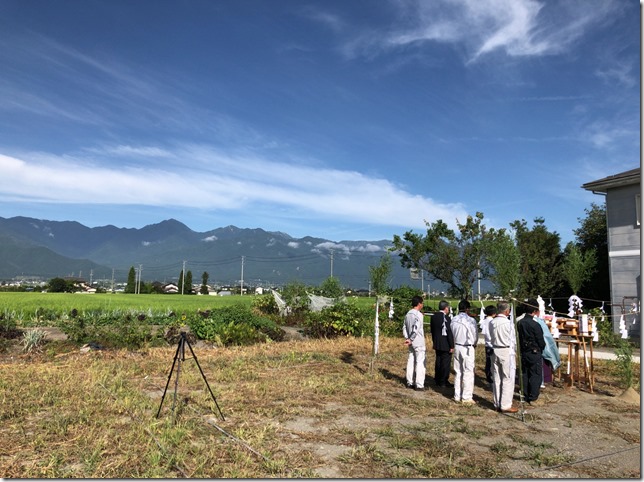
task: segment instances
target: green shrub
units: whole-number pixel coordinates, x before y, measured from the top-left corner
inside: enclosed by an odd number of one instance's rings
[[[358,306],[355,301],[351,299],[345,302],[339,302],[333,306],[322,309],[320,312],[310,312],[305,322],[306,331],[309,336],[320,338],[331,338],[339,336],[362,336],[373,335],[374,321],[375,313],[369,308],[362,308]]]
[[[279,315],[279,308],[272,293],[261,295],[255,297],[251,303],[251,307],[257,312],[261,314],[266,315],[272,316]]]
[[[16,317],[15,311],[10,311],[6,309],[0,314],[0,338],[12,338],[15,336],[17,328]]]
[[[613,326],[611,316],[605,316],[602,321],[602,314],[600,308],[594,308],[589,312],[589,316],[593,316],[596,321],[596,327],[599,332],[599,340],[597,343],[598,346],[614,347],[619,346],[621,340],[621,336],[613,331]]]
[[[308,289],[303,283],[294,282],[286,285],[282,290],[281,295],[286,304],[289,308],[289,313],[283,318],[284,324],[292,326],[300,326],[305,323],[310,311],[310,300],[308,296]]]
[[[95,342],[110,348],[123,348],[134,349],[139,348],[153,339],[152,328],[145,314],[131,311],[116,310],[111,312],[95,311],[79,312],[73,309],[69,314],[62,315],[57,325],[67,336],[70,341],[81,344]]]
[[[622,387],[626,389],[632,386],[633,380],[633,364],[632,360],[633,348],[630,342],[625,339],[620,339],[617,347],[615,351],[616,358],[613,362],[617,369],[617,371]]]
[[[225,307],[205,312],[201,311],[187,317],[185,322],[199,339],[211,341],[223,346],[236,345],[249,345],[257,342],[278,341],[283,338],[283,332],[275,322],[266,317],[258,315],[249,307],[245,305],[232,305]]]
[[[28,353],[38,349],[44,344],[46,336],[46,331],[36,328],[28,330],[23,333],[23,351]]]

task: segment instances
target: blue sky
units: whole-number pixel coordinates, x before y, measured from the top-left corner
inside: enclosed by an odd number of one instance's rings
[[[285,232],[296,237],[310,235],[337,241],[389,239],[408,230],[424,232],[425,223],[442,219],[450,226],[481,210],[489,227],[507,227],[512,220],[544,217],[546,226],[569,242],[590,204],[604,199],[580,188],[582,184],[640,166],[640,3],[626,0],[474,0],[470,1],[276,0],[163,1],[159,0],[0,0],[0,215],[77,221],[89,226],[143,227],[172,217],[201,232],[229,225]]]

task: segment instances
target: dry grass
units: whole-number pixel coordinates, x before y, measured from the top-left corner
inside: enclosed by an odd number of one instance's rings
[[[544,476],[544,467],[556,476],[589,477],[639,477],[639,469],[620,464],[623,453],[591,463],[575,464],[585,458],[639,447],[639,407],[623,406],[614,396],[620,392],[607,364],[597,362],[595,395],[577,389],[547,388],[550,404],[521,418],[501,415],[491,411],[491,393],[478,384],[475,390],[476,407],[456,405],[448,392],[414,392],[403,387],[406,352],[398,339],[381,339],[381,351],[373,371],[369,371],[371,340],[345,338],[336,340],[301,341],[221,349],[199,346],[194,351],[225,417],[223,422],[194,360],[183,360],[176,393],[172,377],[158,420],[156,416],[177,347],[112,352],[96,351],[83,354],[61,341],[37,353],[2,358],[0,385],[0,476],[8,478],[163,478],[180,477],[213,478],[327,477],[380,478],[474,478]],[[595,447],[582,449],[575,443],[596,431]],[[433,353],[428,351],[428,374],[432,373]],[[552,416],[552,412],[571,411],[564,418]],[[480,357],[476,375],[483,375]]]

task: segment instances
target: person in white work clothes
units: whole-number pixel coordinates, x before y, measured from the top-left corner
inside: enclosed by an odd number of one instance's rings
[[[423,304],[423,300],[421,296],[414,296],[411,301],[412,307],[405,316],[403,326],[403,335],[405,339],[404,343],[408,348],[409,352],[406,370],[406,379],[407,387],[420,391],[425,391],[424,385],[426,370],[426,347],[423,324],[424,316],[422,312]]]
[[[515,413],[519,410],[512,405],[515,383],[515,361],[516,333],[513,321],[509,317],[511,308],[507,302],[502,301],[497,304],[497,315],[489,325],[489,333],[494,352],[492,359],[493,397],[493,403],[496,410],[505,413]]]
[[[469,405],[474,404],[473,396],[476,346],[478,341],[478,329],[476,320],[469,315],[470,305],[469,301],[465,300],[461,300],[458,305],[459,313],[452,318],[451,325],[454,341],[454,368],[455,372],[454,391],[454,401]]]

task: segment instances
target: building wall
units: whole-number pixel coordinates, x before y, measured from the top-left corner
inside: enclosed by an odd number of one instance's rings
[[[640,263],[641,255],[640,251],[641,247],[640,228],[638,221],[637,196],[640,192],[640,184],[617,188],[609,189],[606,198],[609,254],[611,285],[611,297],[614,331],[619,331],[619,315],[625,313],[627,327],[632,329],[634,324],[639,328],[639,314],[636,316],[631,314],[631,302],[638,302],[641,291],[641,267]],[[624,311],[621,306],[625,306]]]

